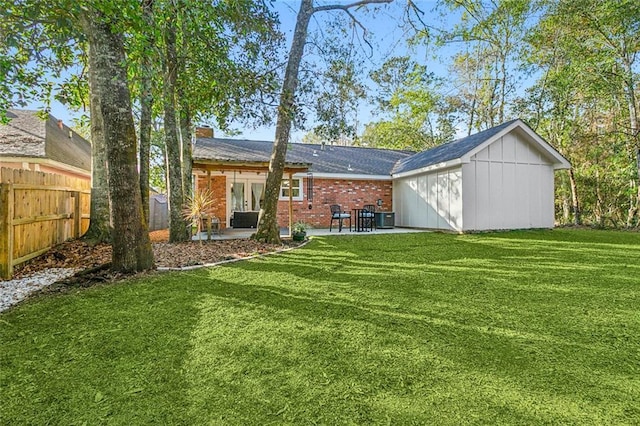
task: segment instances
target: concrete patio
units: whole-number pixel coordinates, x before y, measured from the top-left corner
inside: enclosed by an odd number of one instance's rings
[[[361,232],[349,231],[349,228],[344,228],[340,233],[336,228],[329,232],[329,228],[315,228],[307,230],[307,237],[322,236],[343,236],[347,235],[354,236],[361,236],[381,234],[397,234],[421,232],[429,232],[429,230],[412,228],[385,228],[375,229],[369,232]],[[248,239],[257,230],[253,229],[240,229],[226,228],[219,233],[212,233],[211,240]],[[193,236],[192,240],[207,240],[207,233],[203,232],[198,235]],[[281,237],[285,238],[289,236],[288,228],[280,228],[280,233]]]

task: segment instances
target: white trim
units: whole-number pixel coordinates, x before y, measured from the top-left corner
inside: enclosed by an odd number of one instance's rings
[[[432,171],[437,170],[451,168],[462,164],[461,158],[456,158],[458,159],[451,160],[412,170],[400,173],[395,174],[391,175],[394,180],[421,174]]]
[[[238,173],[234,180],[233,172],[226,174],[226,187],[225,191],[226,195],[226,226],[231,228],[231,221],[233,205],[232,204],[232,195],[231,186],[235,183],[242,183],[244,186],[244,198],[242,201],[243,209],[239,211],[256,211],[250,209],[252,200],[251,199],[251,183],[261,183],[266,185],[266,175],[259,175],[256,173],[250,172]]]
[[[54,160],[46,158],[34,157],[10,157],[0,156],[0,162],[6,162],[19,163],[23,164],[24,163],[44,165],[46,166],[53,167],[73,173],[79,174],[91,178],[91,172],[84,169]]]
[[[296,178],[299,182],[298,188],[299,190],[299,196],[293,196],[291,199],[294,201],[303,201],[304,197],[303,190],[303,177],[298,177],[294,174],[291,179],[296,180]],[[289,196],[283,196],[282,193],[283,188],[281,183],[281,186],[279,190],[279,201],[289,201]],[[284,182],[290,180],[287,178],[283,177],[282,181]],[[295,186],[292,188],[295,189]],[[304,176],[306,177],[306,173]]]
[[[392,180],[392,175],[377,175],[355,174],[329,173],[318,173],[310,171],[314,179],[328,179],[351,180],[365,180],[384,181],[388,181]],[[299,178],[308,177],[307,172],[302,173],[297,173],[293,175],[294,178],[301,177]]]

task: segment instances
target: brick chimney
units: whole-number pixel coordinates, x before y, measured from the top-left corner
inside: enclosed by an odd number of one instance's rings
[[[196,138],[213,138],[214,136],[214,132],[212,127],[206,126],[202,126],[204,127],[196,127],[196,131],[195,134]]]

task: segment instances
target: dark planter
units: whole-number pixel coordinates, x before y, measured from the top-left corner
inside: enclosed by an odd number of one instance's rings
[[[294,241],[304,241],[306,237],[306,232],[302,231],[303,232],[294,232],[292,235],[293,242]]]

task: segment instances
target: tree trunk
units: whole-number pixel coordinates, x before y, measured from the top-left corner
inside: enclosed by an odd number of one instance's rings
[[[565,224],[569,223],[571,214],[571,205],[568,193],[571,192],[567,190],[568,183],[567,180],[567,174],[563,173],[561,175],[561,189],[562,215],[562,223]]]
[[[635,156],[635,179],[632,183],[632,190],[636,193],[631,197],[627,220],[627,227],[632,227],[640,205],[640,130],[638,113],[638,109],[635,90],[636,90],[632,62],[628,57],[624,57],[625,75],[627,105],[629,110],[630,138],[631,145]]]
[[[91,52],[94,47],[90,45],[89,62],[89,90],[92,161],[92,180],[90,214],[90,224],[84,238],[94,243],[105,242],[111,242],[111,232],[109,198],[107,164],[105,140],[100,104],[100,96],[97,79],[97,66],[95,62],[95,52]]]
[[[363,0],[345,5],[340,4],[319,6],[314,8],[312,0],[302,0],[297,16],[297,20],[281,93],[277,115],[275,139],[269,166],[265,188],[265,197],[263,206],[260,211],[257,231],[253,238],[261,241],[279,244],[280,240],[277,218],[277,210],[279,195],[286,158],[287,146],[293,118],[295,112],[294,107],[295,94],[298,83],[299,68],[304,51],[310,18],[317,11],[342,10],[348,13],[348,9],[372,3],[389,3],[394,0]]]
[[[285,163],[287,147],[292,121],[295,92],[298,84],[298,73],[305,46],[309,21],[314,11],[312,0],[302,0],[298,15],[291,48],[284,79],[277,116],[275,140],[270,161],[265,190],[264,203],[260,211],[257,231],[254,237],[258,240],[273,243],[280,243],[279,229],[277,218],[277,206]]]
[[[183,105],[180,109],[180,130],[182,149],[182,175],[183,191],[185,199],[186,199],[192,195],[192,147],[191,120],[190,113],[187,107]]]
[[[604,227],[604,208],[603,204],[601,187],[600,182],[600,174],[598,169],[596,167],[595,174],[595,195],[594,218],[599,227]]]
[[[581,225],[582,223],[580,207],[577,186],[573,169],[571,168],[569,171],[570,184],[572,199],[572,206],[574,214],[574,225]]]
[[[149,185],[150,171],[150,156],[151,142],[152,120],[152,109],[153,99],[150,90],[150,79],[143,78],[142,85],[142,92],[140,100],[141,108],[140,125],[140,146],[139,151],[140,185],[141,199],[143,211],[143,216],[146,223],[149,223],[149,195],[150,189]]]
[[[142,74],[140,83],[141,87],[140,101],[141,111],[139,128],[140,127],[139,167],[140,173],[140,186],[142,206],[145,222],[149,224],[149,191],[150,159],[152,120],[153,95],[152,90],[152,63],[150,55],[143,55],[141,59],[141,64]],[[148,26],[146,37],[146,46],[150,47],[154,45],[154,40],[152,27],[153,23],[153,0],[143,0],[142,5],[145,21]]]
[[[184,202],[182,165],[180,141],[178,137],[176,113],[176,94],[177,68],[178,64],[176,46],[176,15],[174,7],[171,16],[164,29],[164,36],[166,48],[165,52],[163,93],[164,97],[164,122],[167,168],[167,184],[169,208],[169,242],[176,242],[188,240],[189,236],[186,222],[182,214]]]
[[[184,199],[187,199],[192,196],[192,135],[191,131],[192,125],[191,109],[185,94],[184,85],[180,84],[178,87],[178,104],[180,107],[180,131],[182,147],[182,158],[183,176],[182,178]],[[188,31],[183,18],[182,23],[182,48],[184,52],[188,52]],[[186,59],[184,55],[180,61],[179,68],[181,73],[186,74]]]
[[[100,109],[103,120],[108,172],[108,180],[111,216],[113,221],[113,242],[112,269],[121,272],[129,272],[145,270],[153,267],[153,254],[149,238],[147,226],[143,218],[137,166],[136,137],[127,78],[126,59],[124,48],[124,39],[121,34],[114,33],[104,15],[89,8],[81,12],[81,24],[90,45],[90,63],[94,64],[96,82],[100,96]]]

